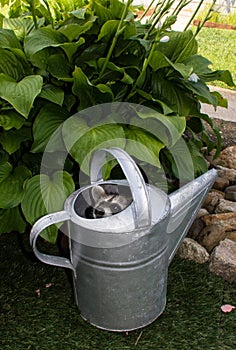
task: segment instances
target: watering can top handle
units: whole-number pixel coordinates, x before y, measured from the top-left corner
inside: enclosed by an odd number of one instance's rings
[[[119,148],[114,147],[109,149],[102,149],[95,151],[92,157],[90,167],[90,176],[91,184],[95,184],[99,182],[103,181],[102,172],[102,167],[104,164],[105,158],[107,153],[109,153],[117,160],[123,171],[130,187],[134,203],[134,211],[136,228],[139,228],[151,225],[151,214],[149,197],[147,187],[140,171],[133,159],[123,150]]]

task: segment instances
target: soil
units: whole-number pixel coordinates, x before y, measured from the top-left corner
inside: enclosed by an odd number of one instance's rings
[[[236,144],[236,122],[227,121],[220,119],[213,118],[215,119],[212,119],[214,124],[219,130],[221,134],[222,140],[222,149],[223,149],[230,146],[235,146]],[[209,125],[207,124],[205,124],[205,126],[214,141],[216,139]]]

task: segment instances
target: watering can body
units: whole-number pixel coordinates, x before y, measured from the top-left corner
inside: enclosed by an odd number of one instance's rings
[[[216,172],[212,170],[186,185],[169,196],[155,186],[145,184],[142,175],[133,160],[123,150],[116,148],[97,151],[92,159],[90,172],[91,184],[71,194],[65,203],[63,211],[46,215],[37,221],[31,230],[30,241],[36,256],[45,263],[71,269],[73,273],[73,278],[75,299],[82,317],[92,324],[103,329],[115,331],[128,331],[143,327],[151,323],[163,312],[166,302],[168,267],[176,252],[181,242],[185,236],[216,176]],[[96,184],[116,184],[122,189],[130,189],[133,199],[129,206],[119,213],[111,216],[97,219],[87,219],[84,214],[86,206],[90,204],[90,190]],[[70,259],[43,254],[37,248],[36,242],[38,237],[43,230],[50,225],[58,222],[66,222],[66,231],[69,238],[70,254]],[[101,169],[107,152],[118,160],[127,180],[103,181]]]

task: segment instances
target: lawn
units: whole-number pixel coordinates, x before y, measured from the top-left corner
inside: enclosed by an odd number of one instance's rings
[[[71,286],[63,269],[44,265],[32,257],[28,242],[27,234],[20,236],[23,240],[16,234],[0,235],[1,256],[0,265],[1,280],[0,291],[0,305],[1,309],[0,318],[0,350],[24,350],[28,349],[39,350],[129,350],[133,349],[152,350],[231,350],[236,348],[236,335],[235,331],[236,309],[232,313],[224,314],[221,310],[221,305],[225,303],[236,305],[236,285],[227,283],[209,272],[206,265],[198,265],[188,261],[175,258],[171,265],[169,270],[167,304],[165,311],[155,322],[141,330],[126,333],[117,333],[100,330],[82,320],[75,305]],[[45,243],[48,250],[52,248]]]
[[[197,36],[197,39],[199,47],[199,53],[208,59],[212,62],[212,69],[228,69],[231,73],[235,83],[236,81],[236,30],[227,30],[208,28],[203,28]],[[225,83],[215,83],[213,84],[223,87],[228,87]],[[235,87],[232,89],[236,89]]]

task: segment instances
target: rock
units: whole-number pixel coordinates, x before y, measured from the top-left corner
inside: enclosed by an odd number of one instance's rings
[[[225,178],[218,176],[216,179],[214,184],[213,187],[215,189],[222,191],[228,186],[229,186],[229,182],[230,183],[228,179],[226,178]]]
[[[223,192],[216,190],[212,190],[212,191],[208,193],[202,206],[204,208],[210,213],[214,213],[215,208],[218,203],[220,199],[224,198],[225,194]]]
[[[236,202],[236,185],[234,185],[226,187],[225,192],[225,199],[229,199],[228,200]]]
[[[193,223],[189,230],[188,234],[188,238],[189,237],[193,239],[196,239],[205,226],[203,222],[200,218],[196,218]]]
[[[226,235],[226,233],[223,227],[221,226],[216,225],[212,224],[214,225],[209,225],[204,228],[201,232],[197,239],[198,243],[200,244],[207,249],[208,252],[210,252],[218,245],[221,240],[225,239]]]
[[[221,153],[220,157],[220,161],[221,162],[217,163],[223,166],[231,169],[235,169],[236,171],[236,146],[232,146],[225,148]]]
[[[198,211],[197,217],[196,215],[196,218],[200,218],[205,215],[208,215],[209,213],[206,209],[202,208]]]
[[[232,282],[236,282],[236,243],[231,240],[227,239],[225,239],[216,247],[211,255],[209,267],[210,271],[222,277],[227,281]]]
[[[230,213],[226,213],[212,214],[206,215],[201,218],[207,227],[207,225],[218,225],[223,227],[225,231],[231,231],[236,230],[236,212],[232,213],[233,212],[228,212]]]
[[[217,172],[219,177],[226,178],[230,181],[235,181],[236,177],[236,169],[231,169],[218,165],[216,167]]]
[[[231,232],[227,232],[226,237],[227,238],[235,242],[236,242],[236,231],[229,231]]]
[[[223,213],[232,212],[236,212],[236,202],[234,202],[227,200],[224,199],[220,199],[218,203],[218,204],[215,209],[215,213]]]
[[[206,249],[203,247],[198,243],[192,239],[190,238],[185,238],[182,243],[179,249],[178,250],[177,254],[179,257],[194,261],[199,264],[206,263],[209,259],[209,255]]]

